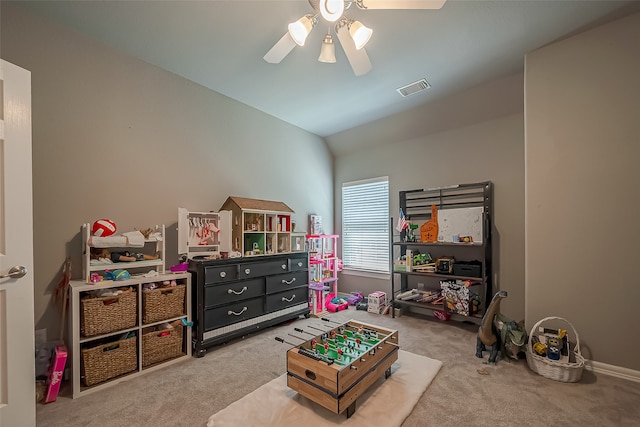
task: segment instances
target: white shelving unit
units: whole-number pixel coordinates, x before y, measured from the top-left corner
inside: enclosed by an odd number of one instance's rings
[[[124,269],[128,271],[133,270],[140,271],[143,269],[150,270],[154,270],[160,273],[165,273],[165,225],[157,226],[156,233],[159,233],[159,237],[145,239],[143,247],[128,246],[125,239],[120,243],[115,243],[108,249],[119,250],[129,250],[133,252],[142,252],[151,255],[158,254],[159,258],[155,260],[146,260],[129,262],[107,263],[102,263],[92,262],[91,257],[91,248],[96,246],[92,246],[91,224],[85,223],[82,227],[82,232],[83,278],[87,281],[92,272],[103,272],[106,270]]]
[[[97,391],[129,379],[141,374],[156,370],[191,357],[191,273],[178,273],[176,274],[162,274],[149,278],[140,276],[121,281],[112,281],[90,284],[83,281],[70,281],[70,326],[71,352],[73,399]],[[83,296],[89,292],[102,289],[123,288],[131,287],[136,293],[136,325],[129,328],[121,329],[104,334],[87,337],[82,334],[82,325],[83,319],[81,303]],[[85,386],[82,382],[83,349],[97,346],[106,341],[118,342],[120,336],[130,333],[136,337],[136,350],[137,368],[129,372],[90,386]],[[144,284],[154,282],[171,281],[175,280],[178,286],[184,286],[184,309],[180,315],[152,322],[145,322],[145,313],[149,314],[145,305]],[[178,356],[144,366],[143,361],[143,354],[145,354],[144,335],[154,331],[155,326],[180,320],[182,326],[182,344],[181,351]],[[165,288],[169,290],[176,288]]]
[[[197,212],[189,211],[184,208],[178,208],[178,251],[179,255],[186,254],[188,259],[192,259],[196,257],[211,257],[215,258],[219,257],[221,252],[229,252],[231,239],[231,212],[227,211],[215,212]]]

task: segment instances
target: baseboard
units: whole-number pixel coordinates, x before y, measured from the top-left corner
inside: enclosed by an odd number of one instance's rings
[[[594,372],[636,382],[640,382],[640,371],[630,369],[589,360],[585,360],[585,369]]]

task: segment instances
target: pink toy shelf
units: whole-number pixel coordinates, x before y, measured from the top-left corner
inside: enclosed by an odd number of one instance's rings
[[[310,300],[311,315],[315,317],[320,317],[327,314],[327,308],[326,303],[328,294],[333,295],[331,299],[338,295],[338,273],[342,268],[342,262],[337,256],[337,247],[338,235],[309,234],[306,236],[309,253],[309,278]]]

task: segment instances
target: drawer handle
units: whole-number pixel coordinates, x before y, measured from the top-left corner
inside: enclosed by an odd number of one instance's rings
[[[291,302],[295,299],[295,295],[294,293],[290,299],[285,298],[287,297],[282,297],[282,301],[285,302]]]
[[[246,275],[249,275],[251,271],[249,268],[246,268],[244,271]]]
[[[238,316],[244,313],[248,308],[246,306],[238,313],[234,312],[231,310],[228,311],[228,314],[229,316],[232,315]]]
[[[221,278],[227,277],[226,276],[226,272],[222,271],[223,272],[219,272],[221,273],[219,274]]]
[[[297,263],[298,267],[302,267],[303,266],[303,262],[300,261]]]
[[[286,264],[282,264],[281,267],[283,270],[286,270],[287,268]]]
[[[293,278],[289,281],[288,281],[284,279],[282,279],[281,283],[289,285],[296,281],[296,278],[295,277]]]
[[[246,291],[247,289],[246,285],[245,287],[243,287],[241,291],[238,292],[231,289],[228,289],[228,294],[231,294],[240,295]]]

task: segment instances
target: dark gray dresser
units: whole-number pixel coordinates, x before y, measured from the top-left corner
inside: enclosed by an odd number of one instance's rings
[[[303,315],[308,318],[310,312],[308,301],[308,256],[306,252],[239,258],[223,260],[190,260],[188,270],[192,275],[192,282],[193,352],[194,356],[201,357],[206,354],[206,348],[229,340]]]

